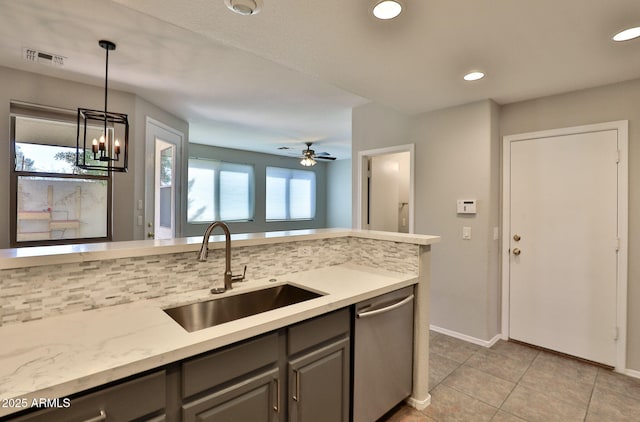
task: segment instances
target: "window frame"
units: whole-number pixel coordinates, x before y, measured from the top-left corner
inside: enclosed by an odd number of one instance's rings
[[[255,221],[255,215],[256,209],[255,202],[255,189],[256,185],[255,170],[255,166],[251,164],[219,160],[194,156],[189,156],[187,162],[187,186],[190,181],[189,172],[191,160],[211,163],[214,174],[212,191],[213,201],[213,219],[201,220],[194,221],[189,219],[189,193],[187,190],[187,199],[186,222],[191,225],[208,224],[217,221],[223,221],[233,223],[243,223]],[[221,220],[221,173],[226,171],[242,173],[236,170],[243,167],[250,168],[250,172],[246,172],[249,176],[248,193],[249,218],[245,219],[231,219]]]
[[[72,111],[50,107],[32,105],[12,102],[10,106],[10,153],[8,158],[10,169],[10,201],[9,208],[10,247],[16,248],[21,247],[108,242],[113,240],[113,178],[110,172],[104,175],[74,174],[16,170],[16,118],[21,117],[75,124],[77,123],[76,115]],[[84,237],[57,239],[29,240],[17,241],[18,219],[18,182],[20,177],[41,177],[47,179],[74,179],[103,180],[107,182],[106,236],[98,237]]]
[[[315,221],[317,214],[317,175],[315,171],[311,170],[294,169],[290,168],[273,166],[265,166],[265,222],[268,223],[287,222],[310,221]],[[299,181],[303,179],[293,177],[296,173],[305,173],[313,176],[312,202],[311,206],[312,210],[312,217],[296,218],[291,218],[291,181],[295,179]],[[269,169],[273,169],[286,175],[285,200],[285,206],[286,218],[267,218],[267,189],[269,174],[268,176]]]

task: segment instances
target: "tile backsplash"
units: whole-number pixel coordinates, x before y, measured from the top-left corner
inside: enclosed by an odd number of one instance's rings
[[[206,262],[198,262],[194,252],[94,261],[78,263],[0,270],[0,326],[63,314],[209,288],[216,283],[221,283],[225,265],[223,249],[212,249]],[[243,266],[247,265],[247,279],[257,279],[342,264],[348,262],[391,271],[418,274],[419,245],[350,237],[335,238],[232,248],[232,270],[234,274],[242,272]],[[306,256],[299,256],[298,250],[303,245],[312,252]]]

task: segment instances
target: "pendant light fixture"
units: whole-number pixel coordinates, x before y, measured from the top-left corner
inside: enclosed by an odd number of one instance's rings
[[[127,114],[108,112],[108,67],[109,51],[115,50],[117,44],[106,40],[100,40],[98,45],[106,50],[105,80],[104,111],[78,108],[77,126],[76,166],[82,169],[112,172],[127,172],[128,162],[128,138],[129,126]],[[101,129],[103,134],[98,138],[88,139],[87,136]]]

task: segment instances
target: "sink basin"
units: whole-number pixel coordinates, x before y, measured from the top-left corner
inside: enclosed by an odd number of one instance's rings
[[[305,289],[286,284],[250,292],[167,309],[164,311],[186,330],[192,332],[238,319],[323,296]]]

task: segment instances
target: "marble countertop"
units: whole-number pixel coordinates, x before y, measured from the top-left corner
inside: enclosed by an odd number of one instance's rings
[[[0,327],[0,400],[21,399],[60,398],[122,378],[174,362],[341,308],[418,282],[416,275],[386,272],[348,264],[295,273],[275,280],[264,279],[235,284],[234,289],[223,294],[213,296],[206,290],[71,314],[18,324]],[[237,320],[191,333],[185,330],[166,314],[162,310],[177,305],[236,294],[287,283],[325,294],[318,298]],[[1,406],[0,417],[24,409],[7,406]]]
[[[202,236],[191,237],[162,240],[146,240],[48,246],[6,249],[0,249],[0,269],[6,269],[89,261],[197,251],[202,243]],[[231,236],[233,247],[265,245],[270,244],[344,237],[355,237],[423,245],[429,245],[440,241],[439,236],[350,229],[307,229],[299,230],[236,234]],[[210,240],[209,249],[224,248],[224,235],[213,235]]]

